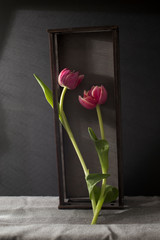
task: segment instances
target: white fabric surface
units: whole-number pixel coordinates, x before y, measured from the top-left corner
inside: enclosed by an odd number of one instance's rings
[[[30,240],[84,240],[105,240],[118,240],[160,240],[160,197],[125,197],[126,207],[122,210],[103,210],[99,216],[97,225],[89,225],[92,218],[92,210],[58,210],[58,197],[0,197],[0,239],[7,240],[5,239]]]

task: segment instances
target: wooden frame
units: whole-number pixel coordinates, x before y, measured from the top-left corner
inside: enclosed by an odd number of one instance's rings
[[[61,89],[59,87],[57,83],[58,75],[61,70],[66,67],[80,71],[81,74],[85,74],[85,79],[79,87],[66,96],[65,103],[65,111],[70,118],[71,125],[73,128],[73,132],[80,146],[83,150],[82,154],[86,154],[87,158],[87,163],[93,170],[97,169],[98,162],[94,162],[93,158],[95,154],[92,144],[87,137],[87,124],[91,124],[96,131],[98,131],[98,123],[96,119],[96,114],[92,109],[90,112],[75,103],[75,99],[78,94],[82,95],[84,89],[89,90],[93,84],[103,84],[107,89],[109,93],[108,101],[108,105],[103,106],[104,121],[108,135],[107,140],[111,143],[110,158],[114,161],[111,161],[111,183],[116,184],[119,189],[119,198],[115,203],[104,205],[103,208],[119,208],[123,207],[123,194],[122,171],[122,158],[121,135],[120,99],[119,65],[118,26],[105,26],[101,27],[80,28],[48,30],[50,43],[51,76],[54,100],[55,137],[56,139],[57,164],[58,168],[59,192],[59,208],[92,208],[89,200],[82,169],[76,156],[73,148],[68,137],[59,122],[58,113],[58,101]],[[78,115],[78,122],[75,120]],[[72,101],[72,107],[69,105]],[[76,122],[78,125],[78,132],[77,127]],[[82,139],[79,138],[79,134]]]

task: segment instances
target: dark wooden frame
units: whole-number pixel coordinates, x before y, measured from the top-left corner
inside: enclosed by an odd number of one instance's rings
[[[82,28],[60,29],[48,29],[50,45],[51,76],[53,93],[54,109],[55,130],[56,146],[57,162],[58,170],[59,194],[59,208],[62,209],[82,209],[80,208],[87,209],[92,207],[89,200],[84,198],[66,199],[65,192],[65,186],[64,163],[63,139],[62,132],[62,127],[59,121],[58,112],[58,104],[59,92],[60,90],[57,82],[59,71],[58,45],[57,37],[59,34],[82,33],[96,32],[97,33],[102,32],[111,31],[112,35],[113,43],[114,73],[115,97],[116,121],[117,141],[117,147],[118,169],[118,179],[119,197],[118,202],[111,204],[103,206],[103,208],[123,208],[123,184],[122,177],[123,179],[122,168],[122,153],[121,128],[120,97],[120,92],[119,69],[119,43],[118,36],[119,32],[117,26],[104,26],[100,27],[88,27]]]

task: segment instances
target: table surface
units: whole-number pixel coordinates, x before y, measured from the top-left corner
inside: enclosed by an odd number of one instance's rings
[[[78,210],[74,209],[70,210],[58,210],[58,197],[0,197],[0,239],[14,239],[22,240],[20,239],[29,240],[33,239],[36,240],[53,240],[58,239],[73,240],[92,240],[111,239],[118,240],[116,239],[125,240],[156,240],[160,240],[160,197],[155,196],[153,197],[125,197],[125,207],[121,210],[102,210],[98,219],[97,225],[90,225],[92,217],[92,210]]]

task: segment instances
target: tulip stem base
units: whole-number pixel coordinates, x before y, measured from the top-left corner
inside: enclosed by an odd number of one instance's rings
[[[93,218],[91,224],[92,225],[97,223],[97,220],[102,207],[105,199],[105,195],[106,183],[106,179],[104,179],[102,183],[101,193],[97,204],[95,209]]]

